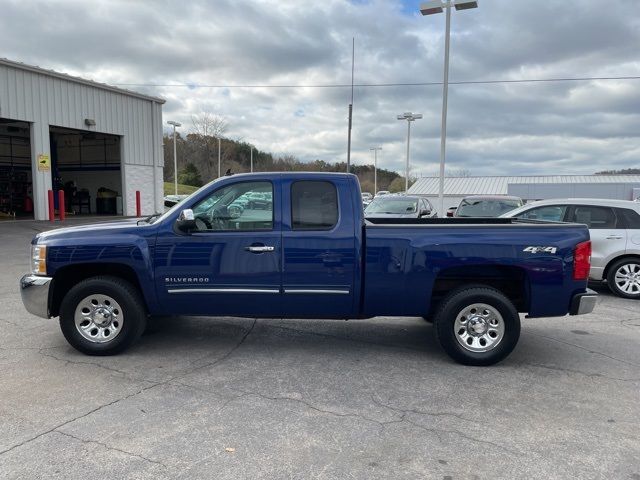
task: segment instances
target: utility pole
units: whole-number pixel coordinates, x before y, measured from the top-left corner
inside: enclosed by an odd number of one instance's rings
[[[348,139],[347,162],[347,173],[351,172],[350,171],[351,163],[351,142],[352,120],[353,105],[354,93],[354,59],[355,43],[355,39],[353,36],[352,41],[352,60],[351,83],[351,101],[349,105],[349,109],[348,128]]]

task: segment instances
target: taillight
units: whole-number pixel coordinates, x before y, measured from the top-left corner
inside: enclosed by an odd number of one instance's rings
[[[588,279],[590,269],[591,255],[592,250],[590,240],[577,244],[574,250],[574,257],[573,280],[584,280]]]

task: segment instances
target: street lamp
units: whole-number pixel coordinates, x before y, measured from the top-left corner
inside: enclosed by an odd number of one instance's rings
[[[444,184],[445,162],[447,113],[448,91],[449,57],[450,35],[451,9],[452,5],[457,10],[464,10],[478,7],[478,2],[475,0],[435,0],[421,4],[420,11],[424,16],[442,13],[446,9],[445,53],[444,66],[443,95],[442,112],[441,141],[440,169],[439,176],[439,212],[444,212]]]
[[[373,195],[375,196],[377,192],[377,152],[382,150],[382,147],[371,147],[369,150],[374,152],[374,190]]]
[[[406,120],[408,125],[407,140],[406,157],[405,180],[405,194],[408,190],[409,174],[409,164],[410,144],[410,140],[411,122],[423,118],[422,114],[415,114],[411,112],[406,112],[397,116],[397,120]]]
[[[217,137],[218,147],[218,178],[220,178],[221,174],[221,141],[220,136]]]
[[[251,147],[250,158],[250,172],[253,173],[253,146]]]
[[[181,123],[174,121],[169,121],[166,123],[173,126],[173,139],[174,161],[174,179],[175,195],[178,195],[177,168],[177,160],[176,137],[176,127],[180,127]]]

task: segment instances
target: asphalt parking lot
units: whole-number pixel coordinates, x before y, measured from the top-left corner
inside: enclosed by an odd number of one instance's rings
[[[603,287],[596,311],[588,316],[524,320],[520,343],[508,360],[489,368],[464,367],[453,363],[434,342],[431,325],[418,318],[382,317],[365,321],[335,321],[181,317],[165,321],[159,331],[144,336],[136,346],[118,357],[86,357],[68,346],[55,321],[34,317],[24,311],[16,285],[28,266],[28,243],[35,232],[50,227],[44,222],[0,223],[0,479],[235,478],[347,479],[592,478],[640,479],[640,303],[616,298]]]

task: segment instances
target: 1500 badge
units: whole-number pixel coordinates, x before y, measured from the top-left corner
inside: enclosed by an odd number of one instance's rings
[[[545,246],[529,246],[525,248],[524,247],[523,252],[534,253],[532,254],[541,253],[548,253],[555,254],[557,250],[557,247]]]

